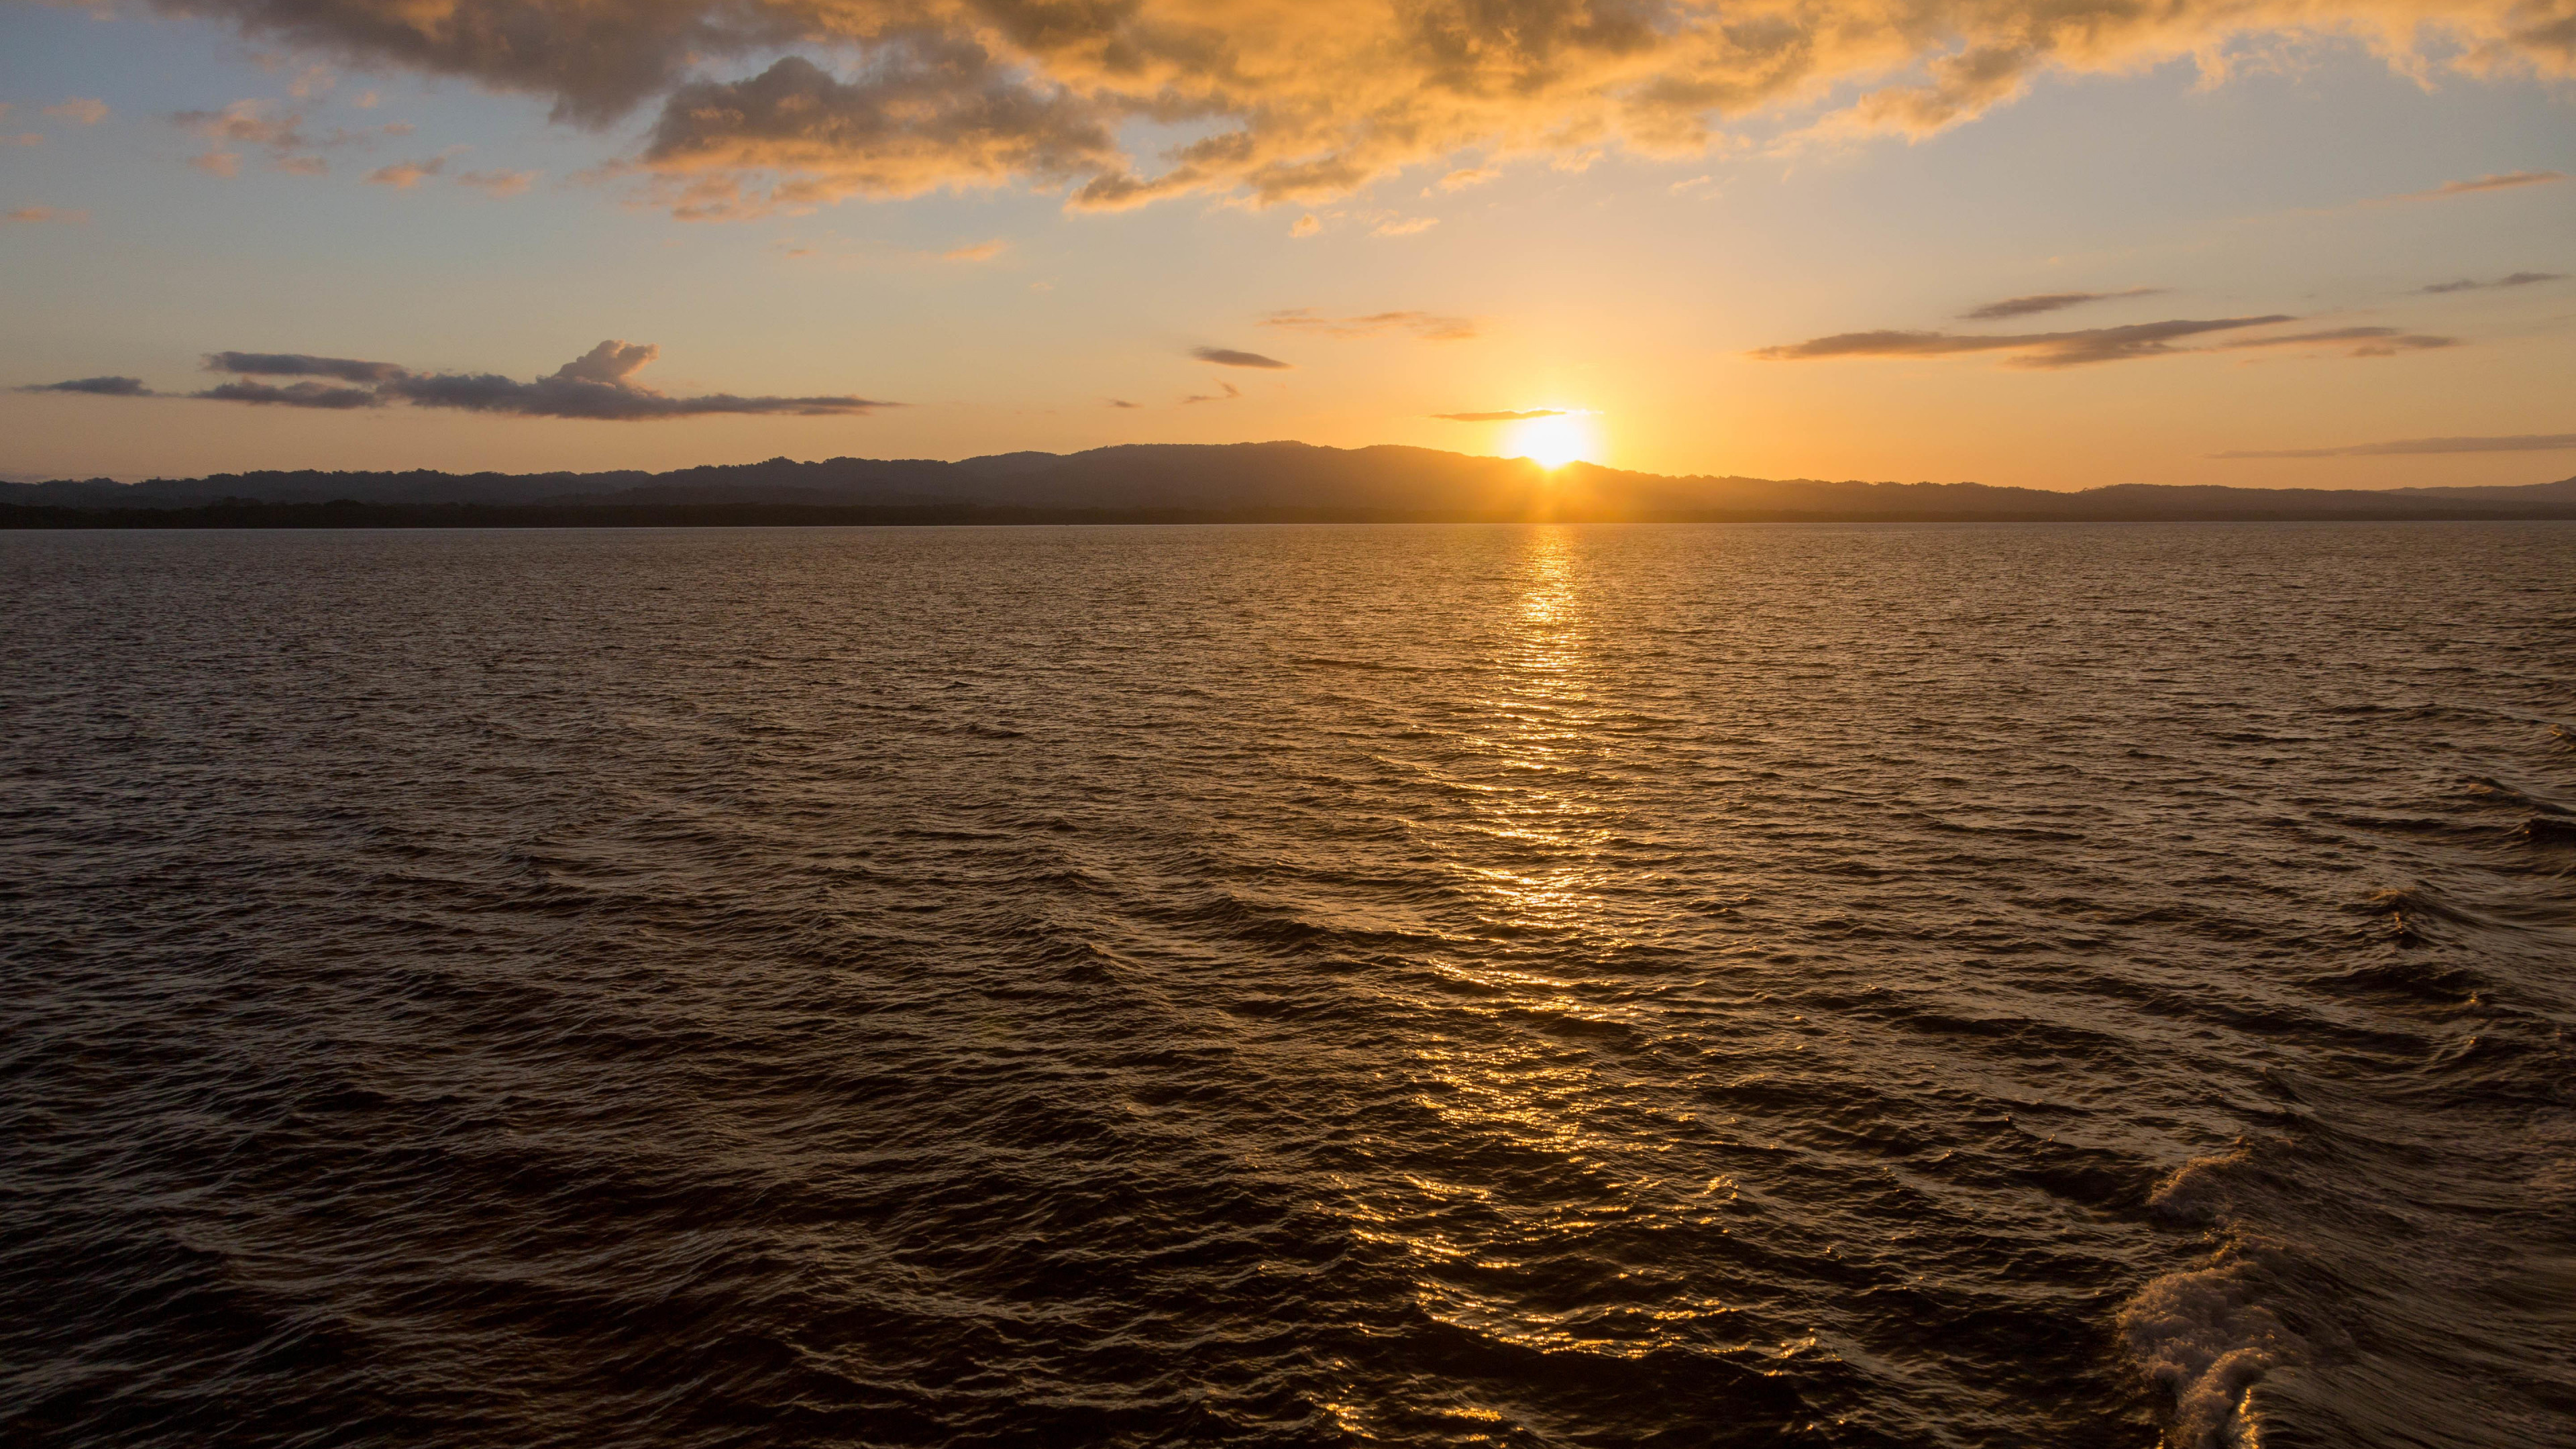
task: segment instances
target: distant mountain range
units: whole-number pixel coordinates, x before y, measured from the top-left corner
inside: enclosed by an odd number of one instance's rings
[[[2576,518],[2576,478],[2532,485],[2384,490],[2280,489],[2124,484],[2069,493],[1984,485],[1658,476],[1576,463],[1550,474],[1529,462],[1390,445],[1350,450],[1274,442],[1230,445],[1127,445],[1062,455],[1026,451],[957,461],[837,459],[699,467],[660,473],[257,472],[128,484],[102,479],[0,484],[0,523],[21,526],[142,526],[182,524],[707,523],[1168,519],[1463,520],[1995,521],[2483,518]]]

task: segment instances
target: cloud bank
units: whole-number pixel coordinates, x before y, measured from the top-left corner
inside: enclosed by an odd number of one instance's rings
[[[646,421],[721,414],[815,416],[858,415],[899,404],[850,396],[670,396],[636,381],[635,374],[660,355],[658,347],[609,339],[548,375],[527,383],[496,374],[422,373],[391,363],[296,354],[226,351],[205,355],[206,369],[237,374],[236,380],[190,394],[157,394],[132,377],[103,377],[21,387],[20,392],[63,392],[132,397],[183,397],[236,403],[339,411],[380,407],[393,403],[502,415],[617,421]],[[253,381],[260,376],[301,379],[287,384]]]
[[[627,163],[680,216],[723,217],[954,186],[1063,186],[1077,207],[1120,208],[1193,192],[1233,193],[1257,204],[1334,197],[1405,167],[1480,151],[1486,163],[1447,173],[1462,178],[1516,154],[1590,155],[1610,146],[1665,157],[1704,149],[1716,128],[1767,107],[1837,105],[1824,124],[1846,133],[1929,134],[2014,99],[2042,74],[2128,72],[2162,59],[2219,56],[2238,37],[2353,37],[2417,71],[2576,74],[2576,9],[2563,0],[2174,0],[1747,0],[1331,0],[1265,6],[1207,0],[622,0],[148,0],[160,12],[226,22],[248,37],[359,66],[455,77],[548,99],[558,121],[599,128],[650,106],[649,140]],[[1136,124],[1177,127],[1195,139],[1139,157],[1124,139]]]

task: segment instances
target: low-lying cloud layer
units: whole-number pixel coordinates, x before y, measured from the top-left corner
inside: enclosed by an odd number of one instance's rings
[[[393,363],[309,355],[226,351],[206,355],[207,370],[236,374],[235,380],[189,394],[156,393],[135,378],[103,377],[21,387],[18,391],[137,397],[182,397],[257,405],[341,411],[380,407],[393,403],[505,415],[619,421],[645,421],[720,414],[818,416],[862,414],[897,404],[851,396],[670,396],[636,381],[634,374],[658,357],[658,347],[609,339],[545,377],[527,383],[496,374],[421,373]],[[253,380],[271,376],[301,379],[283,384]]]
[[[1063,185],[1079,207],[1124,207],[1191,192],[1234,192],[1260,204],[1337,196],[1408,165],[1483,156],[1450,177],[1480,176],[1513,153],[1580,154],[1612,145],[1666,157],[1702,150],[1716,127],[1766,107],[1841,99],[1827,129],[1924,135],[2011,100],[2047,72],[2126,72],[2162,58],[2219,56],[2239,36],[2353,36],[2411,67],[2566,75],[2576,71],[2576,5],[2554,0],[2175,0],[2147,7],[2120,0],[1366,0],[1254,6],[1227,0],[623,0],[149,0],[162,12],[227,21],[247,35],[367,66],[458,77],[549,98],[559,121],[598,127],[657,104],[644,149],[630,161],[682,216],[742,216],[856,195],[901,196],[948,185]],[[1131,126],[1179,126],[1197,137],[1154,156],[1130,154]]]
[[[2576,433],[2549,435],[2435,437],[2336,447],[2280,450],[2238,450],[2211,455],[2221,459],[2302,459],[2372,456],[2396,456],[2561,450],[2576,449]]]
[[[1959,334],[1935,331],[1881,330],[1839,334],[1754,351],[1754,358],[1782,361],[1867,357],[1927,357],[2006,352],[2005,365],[2019,368],[2054,369],[2182,354],[2282,347],[2334,348],[2351,357],[2375,357],[2461,345],[2457,338],[2405,333],[2392,327],[2362,326],[2221,340],[2207,346],[2175,346],[2178,341],[2207,335],[2264,328],[2299,320],[2286,314],[2201,320],[2175,320],[2071,331],[2012,334]]]

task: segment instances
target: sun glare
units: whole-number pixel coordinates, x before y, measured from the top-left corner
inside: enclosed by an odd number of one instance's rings
[[[1545,469],[1554,470],[1574,461],[1592,461],[1596,446],[1589,420],[1581,414],[1566,413],[1552,416],[1525,420],[1515,425],[1508,451],[1509,455],[1528,457]]]

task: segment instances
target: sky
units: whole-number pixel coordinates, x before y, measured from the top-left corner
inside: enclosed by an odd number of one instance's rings
[[[655,469],[783,457],[953,457],[1141,442],[1396,443],[1671,473],[2087,487],[2131,482],[2363,488],[2546,482],[2576,469],[2576,0],[1743,0],[111,0],[0,4],[0,476],[147,478],[263,468]]]

